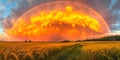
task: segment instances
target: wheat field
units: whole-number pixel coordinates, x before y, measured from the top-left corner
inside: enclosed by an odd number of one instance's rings
[[[59,43],[41,43],[33,42],[29,43],[19,42],[1,42],[0,45],[0,60],[120,60],[120,42],[118,41],[92,41],[90,42],[75,42]]]
[[[51,54],[63,49],[68,47],[74,44],[75,43],[7,43],[3,42],[5,43],[0,43],[0,60],[43,60],[43,59]]]
[[[84,45],[85,46],[81,49],[82,53],[81,54],[83,58],[80,59],[85,60],[120,60],[120,42],[118,41],[101,41],[97,42],[90,42],[80,43]]]

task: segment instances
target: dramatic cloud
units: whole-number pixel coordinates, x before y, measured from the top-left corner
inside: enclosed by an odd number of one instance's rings
[[[116,33],[120,34],[120,16],[119,18],[120,14],[120,6],[119,8],[120,4],[120,0],[0,0],[0,40],[7,40],[6,37],[8,37],[4,31],[6,30],[4,29],[8,29],[12,27],[13,26],[13,22],[14,22],[21,16],[26,12],[32,8],[36,6],[50,2],[59,1],[68,1],[77,2],[83,4],[84,4],[90,7],[99,13],[104,19],[108,24],[110,28],[112,33],[115,34],[113,33],[117,34]]]
[[[91,1],[87,0],[65,0],[67,1],[71,1],[85,4],[96,10],[98,12],[99,12],[108,23],[110,25],[112,23],[113,23],[112,17],[110,11],[108,9],[111,2],[111,0],[107,1],[109,0],[89,0]],[[43,4],[49,2],[56,1],[56,0],[8,0],[9,2],[13,2],[14,1],[18,3],[18,5],[16,9],[12,9],[13,13],[12,12],[12,17],[19,17],[27,11],[33,7],[35,7],[37,5]],[[62,0],[58,0],[57,1],[61,1]]]
[[[119,18],[120,14],[120,9],[119,4],[120,6],[120,0],[111,0],[110,10],[112,14],[112,16],[114,20],[112,20],[116,23],[113,23],[111,27],[111,31],[114,33],[116,33],[120,32],[120,16]]]
[[[71,1],[80,3],[85,4],[97,11],[105,20],[108,24],[112,32],[114,32],[118,30],[120,30],[119,25],[120,27],[120,22],[119,24],[120,20],[120,16],[119,18],[120,14],[120,9],[119,4],[120,6],[120,0],[62,0],[65,1]],[[4,27],[7,28],[11,28],[12,26],[12,22],[10,21],[14,18],[16,20],[22,15],[30,9],[38,5],[50,2],[57,1],[63,1],[61,0],[7,0],[7,3],[15,2],[17,3],[17,7],[15,8],[11,8],[12,13],[8,16],[4,22]],[[0,13],[1,13],[3,12],[5,8],[3,4],[0,3],[0,7],[3,7],[1,8],[0,9]]]

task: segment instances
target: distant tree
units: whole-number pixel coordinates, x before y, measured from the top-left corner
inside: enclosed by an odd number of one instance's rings
[[[31,40],[27,41],[30,43],[31,43]]]
[[[86,39],[86,41],[120,41],[120,35],[114,35],[110,36],[106,36],[101,38],[91,39]]]
[[[63,42],[72,42],[69,40],[62,40],[64,41],[60,41]]]
[[[74,42],[80,42],[84,40],[82,40],[77,40]]]
[[[25,40],[25,43],[27,43],[27,40]]]

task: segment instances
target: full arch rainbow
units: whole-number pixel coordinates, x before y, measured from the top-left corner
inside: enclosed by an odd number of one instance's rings
[[[100,14],[99,14],[93,9],[83,4],[82,4],[75,2],[61,1],[57,1],[55,2],[50,2],[45,4],[39,5],[31,9],[22,15],[13,26],[13,27],[7,30],[6,31],[9,36],[24,40],[25,39],[29,39],[35,41],[53,41],[53,40],[55,41],[68,39],[71,40],[86,39],[91,38],[97,38],[102,36],[108,33],[110,33],[110,30],[107,24]],[[63,29],[64,28],[60,28],[63,27],[63,24],[65,25],[72,25],[73,23],[68,24],[68,22],[73,20],[70,19],[69,21],[67,19],[67,21],[63,21],[63,17],[61,18],[62,22],[60,22],[62,25],[60,25],[59,25],[60,27],[58,27],[58,26],[58,24],[56,28],[55,26],[53,30],[53,25],[52,28],[50,26],[51,24],[55,25],[53,23],[49,23],[43,27],[41,28],[40,26],[44,23],[40,23],[42,20],[44,20],[46,23],[48,20],[46,22],[45,20],[47,19],[44,19],[40,20],[41,19],[37,17],[41,17],[42,14],[48,14],[49,17],[51,11],[52,12],[55,11],[59,11],[63,13],[64,14],[76,14],[77,16],[81,16],[81,18],[80,19],[84,17],[89,20],[87,22],[92,19],[92,21],[95,21],[101,25],[101,27],[100,27],[102,31],[103,32],[98,32],[93,30],[89,31],[91,29],[87,27],[89,26],[85,26],[88,28],[81,27],[83,25],[78,26],[79,25],[74,23],[75,26],[75,28],[73,28],[69,26],[70,28],[71,29],[66,29],[67,27]],[[72,9],[72,12],[66,13],[66,10],[64,10],[68,7],[66,6],[71,6],[69,7],[68,8]],[[38,18],[37,22],[39,23],[39,24],[38,25],[35,21],[33,24],[31,20]],[[59,24],[58,23],[59,19],[56,19],[54,23],[55,23]],[[37,33],[33,33],[38,29],[39,31]],[[31,27],[32,30],[31,30],[26,27]],[[49,34],[49,30],[47,29],[51,29],[51,32]],[[35,26],[40,25],[39,28]],[[59,12],[53,12],[57,14]],[[42,16],[46,18],[48,17],[46,16]],[[52,21],[51,20],[54,20],[52,19],[50,20],[49,21],[54,22]],[[74,15],[70,15],[70,17],[72,16]],[[54,16],[51,17],[54,18]],[[80,27],[78,28],[76,26]],[[59,29],[57,30],[56,30],[57,28]],[[85,17],[88,16],[87,18]],[[92,22],[90,23],[93,24]],[[44,30],[46,31],[41,31]],[[69,18],[68,16],[67,18]],[[76,21],[75,19],[74,21]],[[82,21],[81,19],[80,21]],[[55,32],[56,31],[58,32]],[[96,37],[94,37],[93,36],[94,36]]]

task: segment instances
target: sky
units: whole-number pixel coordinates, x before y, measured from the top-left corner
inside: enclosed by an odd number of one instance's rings
[[[12,12],[12,10],[10,9],[15,8],[17,7],[17,3],[15,2],[10,2],[9,4],[8,0],[0,0],[0,38],[4,39],[6,35],[5,36],[4,28],[2,24],[3,24],[3,20],[9,16]]]
[[[12,26],[10,22],[9,22],[12,18],[13,17],[18,18],[24,13],[33,7],[35,7],[35,6],[49,2],[58,1],[56,0],[0,0],[0,38],[4,38],[6,35],[5,31],[4,30],[4,29],[9,28]],[[99,12],[99,13],[105,20],[108,24],[110,28],[111,32],[112,33],[119,34],[120,32],[120,16],[119,18],[120,14],[120,9],[119,4],[120,6],[120,0],[70,0],[68,1],[73,1],[83,3],[89,6],[94,9],[98,12]],[[5,19],[7,22],[8,23],[4,23]],[[66,0],[62,0],[64,1]]]

